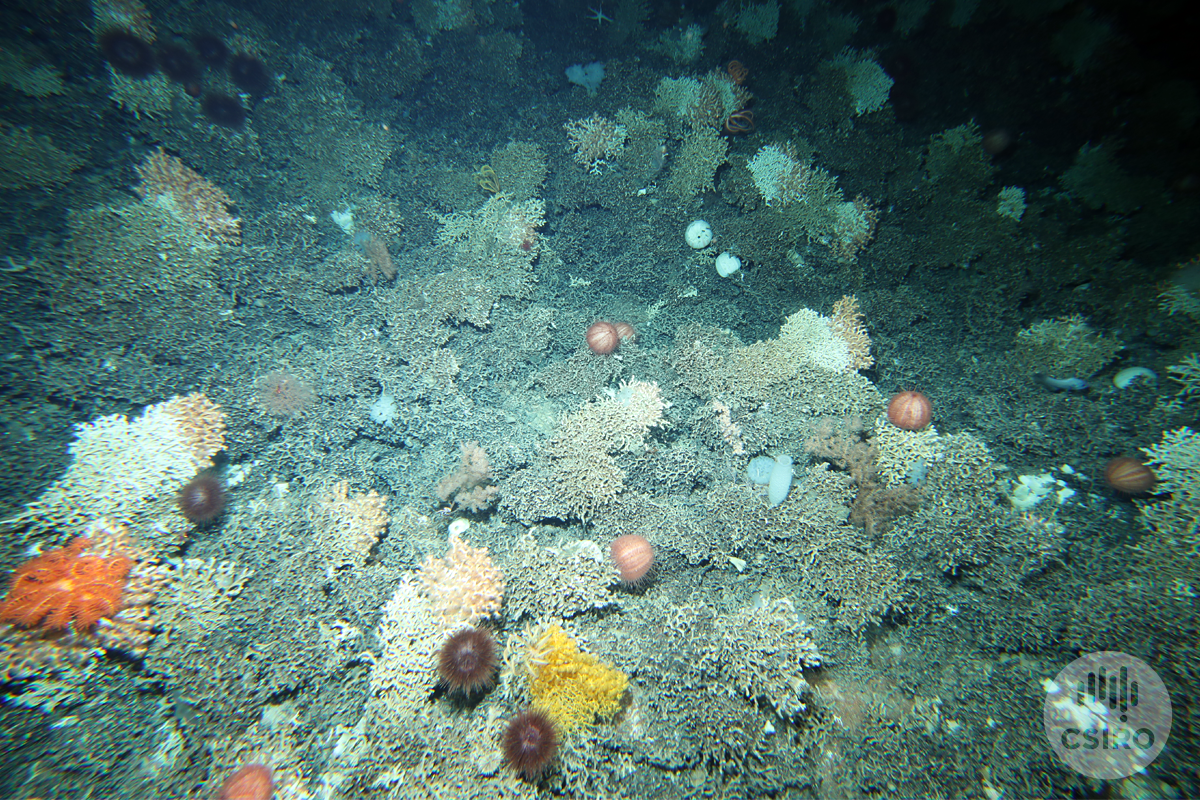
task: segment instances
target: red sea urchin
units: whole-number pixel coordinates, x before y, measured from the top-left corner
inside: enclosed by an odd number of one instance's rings
[[[202,524],[212,521],[220,515],[225,506],[226,498],[224,485],[219,478],[210,473],[201,473],[182,487],[177,497],[177,504],[182,514],[190,521],[197,524]]]
[[[506,759],[513,768],[527,780],[534,781],[557,755],[558,735],[549,717],[541,712],[527,708],[511,720],[505,732],[503,740],[503,749]]]
[[[99,50],[115,71],[136,79],[145,79],[157,69],[151,46],[129,31],[121,29],[110,29],[101,34],[98,40]]]
[[[494,683],[497,660],[495,643],[491,633],[484,628],[464,628],[451,635],[441,648],[438,666],[440,676],[450,690],[463,695],[469,695],[488,689]]]
[[[273,774],[270,768],[261,764],[250,764],[242,767],[231,775],[222,785],[215,800],[270,800],[274,793]]]
[[[227,128],[238,129],[242,127],[246,117],[246,112],[239,100],[223,93],[211,92],[205,96],[202,105],[204,114],[210,121]]]
[[[608,355],[616,349],[620,342],[620,336],[616,326],[606,321],[597,321],[588,328],[585,335],[587,344],[591,351],[598,355]]]

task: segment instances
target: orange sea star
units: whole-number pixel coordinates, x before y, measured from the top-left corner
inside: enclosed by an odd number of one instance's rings
[[[14,574],[6,597],[0,608],[0,621],[12,622],[28,628],[40,627],[48,631],[64,631],[70,626],[78,633],[90,631],[100,619],[114,614],[119,610],[121,596],[133,561],[124,555],[108,557],[82,554],[92,543],[87,537],[77,537],[64,548],[51,549],[20,565]]]

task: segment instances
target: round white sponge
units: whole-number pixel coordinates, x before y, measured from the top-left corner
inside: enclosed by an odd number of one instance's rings
[[[685,234],[685,238],[689,246],[695,249],[702,249],[712,242],[713,238],[713,232],[711,227],[705,220],[694,220],[687,228]]]

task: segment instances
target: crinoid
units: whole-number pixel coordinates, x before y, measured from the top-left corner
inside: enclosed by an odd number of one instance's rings
[[[89,632],[100,619],[116,613],[120,607],[120,600],[133,562],[126,556],[83,555],[92,540],[78,536],[65,547],[48,550],[19,566],[14,574],[6,597],[0,608],[0,621],[12,622],[27,628],[40,627],[47,631],[65,631],[70,627],[77,633]]]
[[[754,116],[752,111],[743,109],[731,114],[726,120],[723,127],[725,132],[732,135],[747,133],[755,131]]]
[[[730,79],[737,85],[742,85],[749,74],[749,70],[740,61],[734,60],[729,62],[727,69]]]

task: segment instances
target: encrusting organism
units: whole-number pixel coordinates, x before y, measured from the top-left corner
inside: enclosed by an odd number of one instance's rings
[[[51,549],[19,566],[12,579],[8,593],[0,610],[0,620],[15,623],[27,628],[40,627],[48,631],[64,631],[70,626],[78,633],[89,632],[101,618],[109,617],[119,611],[127,577],[133,565],[132,560],[122,555],[107,557],[83,554],[92,543],[87,537],[77,537],[67,547]]]

